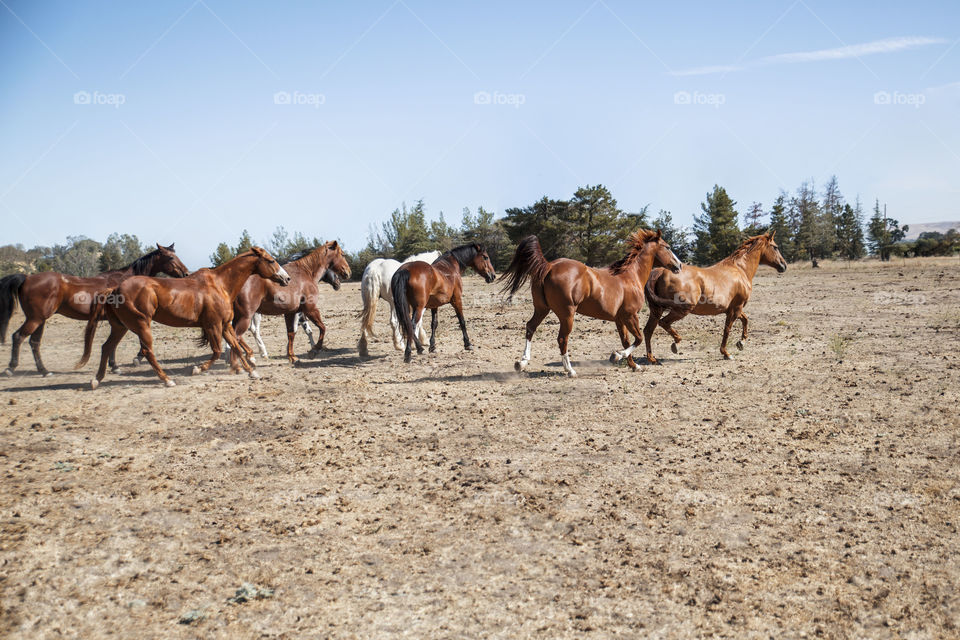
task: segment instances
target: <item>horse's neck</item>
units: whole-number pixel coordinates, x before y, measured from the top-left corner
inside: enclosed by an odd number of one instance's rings
[[[218,267],[211,269],[222,288],[226,290],[231,300],[235,300],[246,281],[253,274],[255,265],[259,258],[255,254],[241,258],[236,258]]]
[[[758,243],[737,261],[737,265],[745,274],[751,283],[754,278],[755,274],[758,269],[763,250],[762,243]]]
[[[652,270],[655,252],[641,252],[634,264],[632,269],[628,269],[623,273],[629,273],[639,281],[641,286],[645,284]]]
[[[311,280],[316,281],[323,272],[328,268],[331,261],[330,252],[325,249],[318,249],[294,263],[300,266],[309,274]]]
[[[443,272],[448,272],[452,274],[462,275],[464,268],[458,260],[452,254],[449,257],[439,260],[440,266],[446,267],[440,270]]]

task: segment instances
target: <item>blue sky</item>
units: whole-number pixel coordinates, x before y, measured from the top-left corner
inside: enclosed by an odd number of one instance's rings
[[[527,205],[542,196],[569,197],[578,185],[605,183],[626,210],[665,208],[687,225],[713,183],[724,185],[743,210],[755,199],[767,207],[781,188],[791,191],[806,179],[821,185],[835,173],[845,196],[885,202],[891,215],[906,223],[960,219],[960,46],[960,4],[944,1],[903,3],[792,1],[649,3],[602,0],[535,2],[434,2],[424,1],[235,3],[224,0],[188,0],[153,3],[0,1],[0,215],[4,221],[1,243],[52,244],[78,234],[102,240],[113,231],[135,233],[146,242],[175,242],[189,267],[203,266],[218,241],[234,242],[244,227],[263,242],[277,225],[358,248],[395,207],[423,198],[429,215],[459,221],[462,207],[493,209]]]

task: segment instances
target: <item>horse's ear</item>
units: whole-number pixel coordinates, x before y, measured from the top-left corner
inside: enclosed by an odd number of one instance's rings
[[[662,230],[658,228],[656,231],[656,239],[659,240],[662,238]]]
[[[329,245],[328,245],[330,249],[335,250],[339,248],[338,241],[336,240],[332,240],[334,241],[330,241]]]
[[[172,244],[167,247],[166,248],[170,251],[174,251],[174,247],[175,243],[170,243]]]
[[[773,240],[776,233],[776,229],[771,229],[773,230],[768,231],[767,236],[769,240]]]
[[[156,243],[156,246],[158,250],[162,250],[164,248],[159,244],[161,243]]]

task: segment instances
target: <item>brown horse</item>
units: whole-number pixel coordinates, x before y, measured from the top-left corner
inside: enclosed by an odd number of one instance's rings
[[[139,275],[154,276],[161,272],[178,278],[188,275],[188,270],[174,253],[174,245],[165,248],[157,243],[157,249],[146,254],[124,268],[108,271],[93,277],[84,278],[52,272],[44,272],[27,275],[13,274],[0,280],[0,343],[4,342],[7,326],[18,301],[26,320],[12,336],[12,349],[9,367],[3,372],[9,376],[18,367],[20,346],[25,339],[29,339],[37,370],[44,376],[52,375],[41,362],[40,345],[46,320],[57,313],[76,320],[89,320],[95,294],[99,291],[116,287],[128,277]],[[111,353],[110,364],[115,367],[114,357]]]
[[[671,274],[659,269],[654,271],[647,282],[646,293],[651,313],[644,329],[647,361],[653,365],[658,362],[651,352],[651,337],[658,323],[673,337],[672,352],[679,353],[677,345],[682,338],[670,325],[691,313],[698,315],[726,315],[720,351],[725,359],[732,359],[726,348],[731,326],[738,318],[742,323],[742,338],[735,344],[741,351],[748,334],[748,319],[743,310],[751,295],[753,278],[760,264],[772,267],[782,274],[788,267],[774,240],[775,230],[746,239],[730,256],[707,268],[686,265],[679,274]],[[666,317],[661,318],[665,310],[670,311]]]
[[[213,354],[209,360],[192,370],[195,375],[206,371],[221,355],[221,336],[225,338],[233,350],[238,353],[241,364],[253,379],[259,377],[242,353],[237,351],[239,346],[232,325],[234,301],[247,279],[253,274],[282,283],[288,282],[290,277],[271,255],[259,247],[254,247],[224,264],[213,269],[203,268],[179,280],[135,276],[124,281],[112,291],[99,293],[85,333],[84,353],[76,368],[83,366],[89,358],[97,322],[102,309],[110,323],[111,333],[102,347],[100,366],[91,386],[94,390],[105,375],[108,357],[128,330],[137,334],[149,362],[160,379],[168,386],[175,386],[157,362],[153,350],[151,320],[177,327],[202,327],[203,333],[200,342],[211,347]]]
[[[297,314],[301,312],[318,327],[318,336],[316,345],[310,352],[311,357],[323,348],[325,329],[317,304],[319,297],[318,281],[330,267],[339,277],[350,278],[351,271],[340,245],[335,240],[321,245],[302,258],[286,263],[284,267],[290,277],[290,282],[282,288],[273,282],[257,277],[250,277],[244,285],[234,304],[234,316],[233,325],[239,342],[249,360],[253,361],[253,353],[242,337],[249,327],[254,314],[258,312],[264,315],[283,315],[286,322],[288,343],[287,354],[291,364],[298,362],[293,350]]]
[[[432,315],[431,322],[430,353],[436,350],[435,334],[438,324],[438,307],[449,303],[453,306],[458,319],[464,342],[464,348],[469,351],[473,350],[467,333],[462,304],[462,274],[465,269],[471,267],[489,283],[493,282],[496,276],[487,251],[479,244],[473,243],[457,247],[443,254],[431,264],[424,262],[411,262],[402,264],[392,276],[391,287],[395,309],[406,341],[404,357],[405,363],[411,360],[412,344],[416,345],[418,354],[423,354],[423,346],[415,328],[421,323],[424,309],[430,308]]]
[[[641,343],[641,331],[637,315],[644,303],[643,286],[654,264],[679,272],[682,265],[662,237],[660,231],[639,230],[630,237],[630,252],[622,259],[605,268],[593,268],[571,259],[546,260],[535,235],[520,241],[510,266],[501,277],[507,281],[503,291],[513,295],[530,279],[535,312],[526,325],[526,340],[523,355],[515,364],[516,371],[522,371],[530,361],[532,339],[537,328],[552,310],[560,320],[558,343],[564,369],[571,378],[576,376],[568,352],[568,339],[573,327],[575,314],[616,322],[624,351],[614,351],[609,360],[615,363],[624,358],[635,371],[639,368],[633,360],[632,352]],[[632,346],[627,332],[635,336]]]

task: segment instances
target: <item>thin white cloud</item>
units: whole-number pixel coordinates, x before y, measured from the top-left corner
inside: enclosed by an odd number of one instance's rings
[[[673,75],[680,76],[714,74],[742,70],[747,68],[767,65],[812,62],[858,58],[870,55],[903,51],[931,45],[948,43],[946,39],[934,37],[895,37],[881,40],[829,49],[779,54],[747,62],[741,65],[715,65],[676,71]]]

